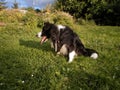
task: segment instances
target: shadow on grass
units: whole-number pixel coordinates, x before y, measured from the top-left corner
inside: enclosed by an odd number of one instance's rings
[[[17,50],[6,50],[1,53],[0,62],[0,90],[12,90],[24,88],[26,87],[23,85],[24,81],[28,81],[28,75],[30,78],[31,73],[31,69],[29,65],[27,64],[26,63],[26,62],[23,57],[22,58],[21,52],[20,52]]]
[[[38,49],[44,51],[49,51],[50,52],[54,50],[51,48],[49,43],[48,42],[44,43],[41,45],[40,46],[40,42],[31,40],[25,41],[27,40],[20,39],[19,42],[20,45],[22,46],[22,45],[26,47]]]
[[[74,90],[80,90],[78,89],[89,90],[114,90],[112,89],[117,90],[118,90],[119,87],[117,86],[119,86],[118,83],[115,82],[115,80],[112,80],[104,76],[96,75],[91,74],[83,71],[79,72],[81,71],[73,71],[68,74],[69,75],[68,79],[69,77],[69,82],[68,86]]]

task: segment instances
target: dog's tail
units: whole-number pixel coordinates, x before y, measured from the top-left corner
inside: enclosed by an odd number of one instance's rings
[[[79,46],[76,50],[78,55],[82,55],[90,57],[94,59],[97,59],[98,57],[98,52],[92,49],[86,48],[83,46]]]
[[[75,40],[74,39],[75,43],[74,41],[75,45],[77,54],[79,55],[83,54],[82,55],[90,57],[94,59],[97,59],[98,57],[98,52],[92,49],[86,48],[85,48],[80,39],[79,40],[77,36]]]
[[[83,53],[84,56],[88,56],[94,59],[97,59],[98,57],[98,52],[92,49],[85,48],[84,52]]]

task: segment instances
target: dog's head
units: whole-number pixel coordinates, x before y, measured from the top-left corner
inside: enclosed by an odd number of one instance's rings
[[[45,22],[41,32],[40,32],[35,36],[40,37],[41,37],[41,42],[40,40],[41,44],[45,42],[46,40],[50,38],[50,32],[53,24],[49,23],[50,22]]]

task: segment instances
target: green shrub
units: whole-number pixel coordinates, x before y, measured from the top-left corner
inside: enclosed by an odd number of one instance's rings
[[[77,19],[78,24],[83,25],[96,25],[95,21],[93,20],[86,20],[82,18],[78,18],[80,19]]]
[[[38,17],[37,26],[38,27],[42,27],[44,22],[42,18],[40,17]]]
[[[39,20],[42,22],[49,22],[57,24],[69,25],[73,26],[74,22],[74,21],[73,17],[69,14],[65,12],[57,11],[55,11],[50,13],[46,12],[43,12],[39,14]]]
[[[75,20],[74,22],[73,16],[72,16],[69,14],[65,12],[58,11],[54,11],[46,12],[48,11],[43,11],[39,13],[31,12],[27,11],[27,13],[24,13],[24,14],[19,11],[20,10],[16,10],[12,9],[14,10],[4,10],[0,12],[0,21],[7,23],[13,23],[24,26],[27,28],[32,29],[39,27],[41,28],[42,27],[44,22],[50,22],[56,24],[60,24],[67,25],[73,27],[74,27],[74,26]]]
[[[69,14],[64,12],[56,11],[55,13],[56,17],[53,18],[54,22],[56,22],[58,24],[69,25],[73,25],[74,21],[72,16]]]
[[[77,22],[82,25],[85,25],[86,23],[85,19],[80,18],[76,20],[78,21]]]
[[[29,13],[25,13],[27,14],[22,18],[23,24],[29,28],[33,28],[37,27],[37,20],[38,22],[37,17],[34,13],[28,12]]]
[[[0,21],[8,23],[14,23],[21,22],[21,20],[24,15],[24,14],[20,12],[17,10],[4,10],[0,12]]]

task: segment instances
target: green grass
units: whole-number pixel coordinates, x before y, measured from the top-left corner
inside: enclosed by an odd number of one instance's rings
[[[96,61],[90,58],[82,56],[76,57],[74,61],[73,62],[69,64],[66,59],[62,56],[57,56],[54,51],[50,48],[50,44],[51,43],[47,42],[42,45],[40,45],[39,39],[35,37],[36,33],[40,31],[40,29],[36,28],[33,30],[28,29],[24,27],[16,25],[8,25],[4,27],[0,27],[0,90],[119,90],[120,88],[120,27],[104,26],[77,26],[75,31],[80,37],[85,46],[97,50],[99,53],[99,57]]]

